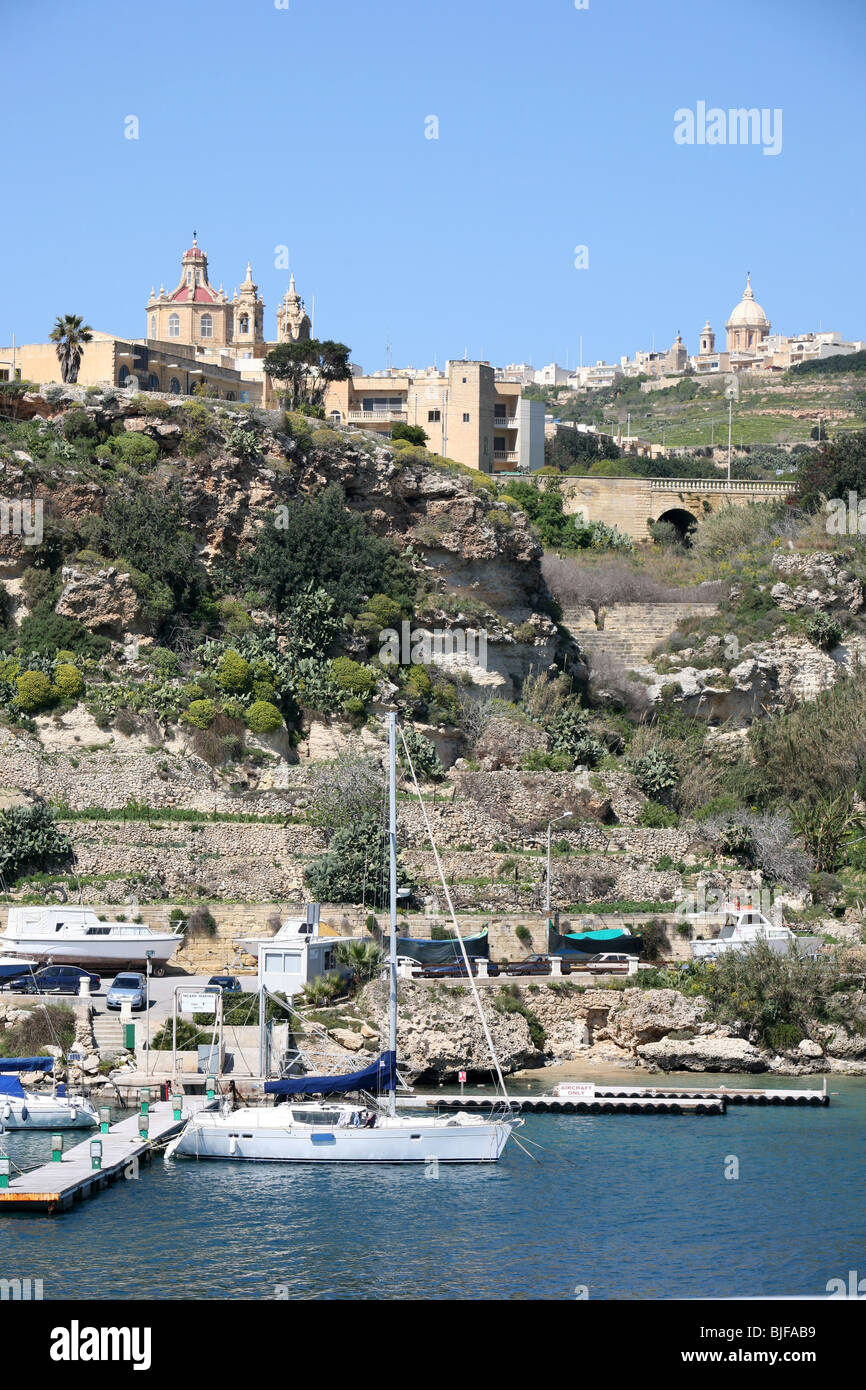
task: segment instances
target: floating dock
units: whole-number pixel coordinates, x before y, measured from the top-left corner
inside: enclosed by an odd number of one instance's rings
[[[148,1137],[143,1139],[139,1133],[139,1113],[135,1114],[113,1125],[104,1134],[95,1128],[87,1131],[83,1141],[64,1152],[61,1160],[48,1163],[10,1179],[8,1188],[0,1188],[0,1213],[28,1212],[52,1215],[67,1210],[75,1203],[96,1195],[118,1180],[136,1178],[140,1164],[150,1161],[158,1146],[179,1131],[195,1112],[215,1106],[217,1102],[201,1097],[184,1096],[180,1120],[175,1119],[171,1101],[150,1102],[148,1113]],[[90,1144],[96,1140],[102,1143],[101,1166],[94,1169]]]
[[[790,1106],[827,1107],[830,1098],[825,1085],[820,1091],[797,1088],[697,1088],[666,1086],[657,1087],[596,1085],[593,1097],[575,1098],[553,1094],[511,1094],[508,1099],[519,1113],[716,1115],[724,1114],[729,1105]],[[417,1096],[411,1099],[398,1097],[400,1108],[415,1108],[419,1106],[446,1111],[465,1110],[489,1110],[502,1104],[502,1099],[492,1091],[488,1094],[469,1092],[458,1094]]]

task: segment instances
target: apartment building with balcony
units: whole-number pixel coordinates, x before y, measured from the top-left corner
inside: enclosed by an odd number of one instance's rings
[[[357,375],[329,386],[324,403],[327,416],[335,424],[354,426],[388,436],[397,421],[425,429],[429,450],[488,473],[534,471],[544,465],[544,403],[523,398],[521,382],[499,380],[488,362],[459,360],[447,362],[444,370],[433,368],[421,371],[410,368],[369,375]]]

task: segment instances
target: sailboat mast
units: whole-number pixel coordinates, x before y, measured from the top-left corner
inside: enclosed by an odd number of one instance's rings
[[[395,1057],[397,1042],[397,870],[396,847],[396,715],[393,711],[388,714],[389,803],[389,905],[390,913],[389,1026],[389,1050]],[[389,1091],[389,1113],[396,1116],[396,1086]]]

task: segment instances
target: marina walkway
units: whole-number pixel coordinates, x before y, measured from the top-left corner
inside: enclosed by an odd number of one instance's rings
[[[53,1161],[11,1179],[7,1189],[0,1188],[0,1214],[17,1211],[51,1214],[66,1210],[76,1202],[97,1194],[119,1179],[135,1179],[140,1163],[150,1161],[157,1146],[178,1132],[193,1114],[216,1104],[205,1097],[184,1096],[180,1120],[175,1120],[171,1101],[158,1101],[150,1103],[148,1137],[143,1139],[139,1133],[139,1117],[137,1113],[111,1126],[106,1134],[94,1129],[87,1131],[85,1139],[64,1152],[61,1161]],[[101,1167],[94,1169],[91,1155],[91,1143],[96,1140],[102,1143]]]

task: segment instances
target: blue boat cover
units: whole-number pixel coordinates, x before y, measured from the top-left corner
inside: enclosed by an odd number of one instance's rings
[[[566,955],[573,953],[589,954],[604,950],[639,955],[642,948],[642,937],[623,932],[617,928],[593,930],[581,933],[559,933],[549,922],[548,939],[548,953],[554,955]]]
[[[0,1073],[25,1071],[30,1072],[42,1071],[47,1072],[53,1070],[55,1057],[49,1056],[38,1056],[36,1057],[20,1057],[14,1058],[0,1057]]]
[[[0,1097],[5,1096],[11,1096],[19,1099],[25,1097],[25,1093],[17,1076],[0,1076]]]
[[[380,1093],[394,1090],[396,1086],[396,1056],[395,1052],[385,1051],[376,1061],[366,1068],[353,1073],[335,1076],[299,1076],[266,1082],[264,1088],[266,1093],[280,1095],[327,1095],[363,1090]]]

